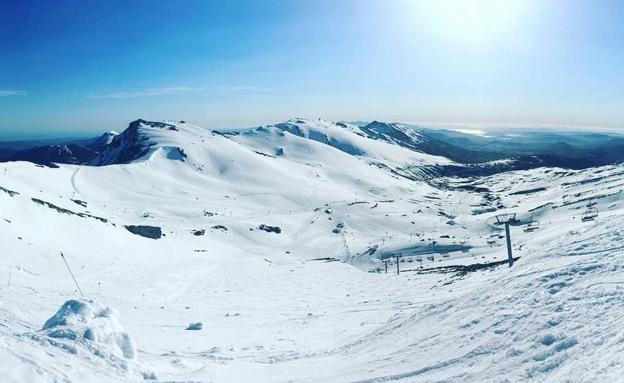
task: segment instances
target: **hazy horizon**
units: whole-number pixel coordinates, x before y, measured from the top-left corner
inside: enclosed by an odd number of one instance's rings
[[[329,120],[318,116],[318,118],[304,118],[309,121],[318,119],[335,122],[344,122],[360,126],[375,121],[387,123],[398,123],[416,128],[448,130],[471,134],[482,135],[482,133],[501,133],[505,131],[516,130],[522,132],[537,130],[555,132],[595,133],[600,134],[620,135],[624,134],[624,129],[577,126],[535,125],[524,125],[479,124],[425,123],[397,121],[363,120]],[[72,131],[52,130],[42,130],[29,133],[14,132],[0,130],[0,143],[20,142],[63,143],[71,142],[73,140],[82,140],[96,138],[109,131],[123,132],[131,121],[127,121],[118,127],[112,127],[96,131],[88,131],[76,130]],[[210,130],[227,131],[240,131],[279,123],[299,119],[297,116],[277,121],[266,122],[241,126],[228,126],[205,128]],[[169,119],[154,119],[154,121],[176,121]],[[194,125],[196,122],[183,120]],[[140,117],[133,120],[146,119]]]
[[[19,2],[0,0],[0,131],[0,139],[31,139],[35,137],[83,137],[110,130],[121,130],[134,118],[187,120],[208,128],[242,128],[284,121],[295,116],[333,120],[386,120],[426,125],[549,126],[608,130],[624,128],[624,53],[624,26],[620,21],[624,13],[624,3],[612,0],[589,2],[578,0],[519,0],[503,1],[488,0],[296,1],[209,1],[165,2],[141,1],[105,3],[93,1]]]

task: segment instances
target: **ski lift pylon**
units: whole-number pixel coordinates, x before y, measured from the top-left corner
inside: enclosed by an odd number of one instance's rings
[[[512,223],[516,222],[516,213],[508,213],[504,214],[500,214],[495,216],[496,222],[495,224],[499,225],[508,223]]]

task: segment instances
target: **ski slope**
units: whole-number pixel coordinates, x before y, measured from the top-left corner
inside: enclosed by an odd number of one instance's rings
[[[188,123],[139,121],[115,137],[93,166],[61,165],[54,169],[21,162],[3,164],[0,174],[0,282],[0,382],[120,382],[149,380],[219,382],[548,381],[617,381],[621,372],[624,273],[622,257],[624,168],[619,165],[576,171],[543,168],[470,179],[439,178],[426,181],[401,176],[400,168],[452,164],[450,160],[410,150],[387,140],[374,140],[352,125],[299,119],[231,134],[208,131]],[[511,228],[517,263],[463,274],[425,271],[434,267],[504,261],[507,257],[501,227],[494,225],[494,215],[514,211],[522,224]],[[145,238],[124,228],[131,225],[159,227],[163,235],[158,239]],[[402,254],[401,275],[384,271],[384,260],[393,260]],[[580,219],[588,204],[600,210],[597,220],[584,222]],[[62,251],[85,295],[83,300],[62,260]],[[533,220],[541,223],[537,231],[524,232],[523,225]],[[202,330],[186,330],[190,323],[202,322]],[[50,322],[60,308],[68,308]]]

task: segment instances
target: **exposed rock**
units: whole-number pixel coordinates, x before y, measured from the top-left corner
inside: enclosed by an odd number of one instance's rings
[[[133,234],[141,236],[152,239],[158,239],[163,236],[162,231],[160,227],[143,225],[126,225],[125,228]]]
[[[197,331],[198,330],[202,330],[203,328],[203,323],[201,322],[197,322],[195,323],[190,323],[186,329],[187,330],[193,330]]]
[[[11,190],[0,187],[0,191],[2,191],[8,194],[9,196],[14,197],[15,195],[19,195],[19,193]]]
[[[32,201],[40,205],[47,207],[56,211],[63,214],[74,215],[85,218],[92,218],[104,223],[108,223],[108,220],[104,218],[96,216],[86,213],[77,213],[70,210],[55,205],[49,202],[45,201],[35,198],[31,198]]]
[[[71,199],[71,201],[81,206],[86,207],[87,207],[87,202],[85,201],[80,200],[76,199]]]
[[[272,232],[278,234],[282,233],[281,232],[281,228],[277,226],[271,226],[263,224],[262,223],[259,227],[260,230],[263,230],[270,233]]]

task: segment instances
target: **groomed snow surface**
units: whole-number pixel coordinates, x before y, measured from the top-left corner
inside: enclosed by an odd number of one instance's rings
[[[418,180],[398,176],[403,167],[440,165],[451,162],[358,134],[358,128],[321,121],[294,120],[233,135],[216,134],[186,123],[153,124],[139,121],[133,134],[117,134],[99,161],[106,166],[45,168],[28,163],[6,163],[0,169],[0,382],[125,382],[153,380],[171,382],[522,382],[621,382],[624,356],[624,216],[623,211],[624,165],[576,171],[544,168],[468,180],[452,179]],[[449,268],[431,272],[422,269],[503,261],[507,258],[502,228],[493,224],[496,213],[516,212],[520,223],[511,229],[517,263],[467,272]],[[162,236],[156,240],[132,233],[125,226],[160,227]],[[600,212],[595,221],[581,221],[589,204]],[[86,297],[81,295],[60,256],[62,251]],[[393,255],[402,254],[401,275],[396,275]],[[539,222],[539,230],[524,231],[531,221]],[[384,260],[391,260],[386,274]]]

